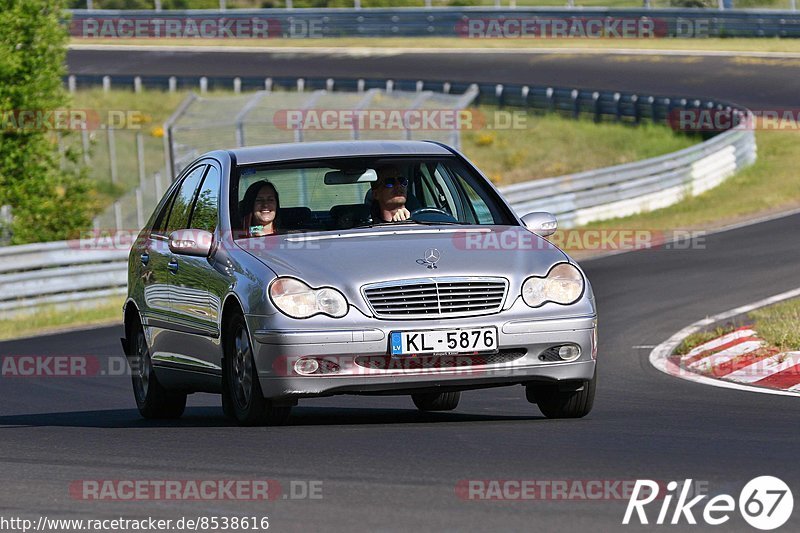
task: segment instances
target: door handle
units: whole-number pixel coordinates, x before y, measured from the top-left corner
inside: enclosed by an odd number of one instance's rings
[[[143,266],[147,266],[147,265],[149,262],[149,254],[146,252],[145,252],[141,254],[141,262]]]
[[[178,263],[176,259],[172,259],[168,264],[168,268],[172,273],[176,273],[178,269]]]

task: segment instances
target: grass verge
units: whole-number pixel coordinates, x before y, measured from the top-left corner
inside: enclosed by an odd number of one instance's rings
[[[733,324],[728,324],[721,326],[717,326],[712,329],[691,334],[684,339],[674,352],[675,355],[684,355],[688,353],[693,349],[698,346],[705,343],[727,334],[735,330],[737,326]]]
[[[76,327],[89,327],[95,325],[121,323],[122,319],[122,307],[124,296],[103,301],[97,307],[85,308],[71,308],[68,312],[53,306],[41,307],[35,314],[13,318],[7,318],[0,320],[0,340],[18,338]]]
[[[762,131],[756,133],[758,149],[758,159],[756,163],[731,177],[717,187],[695,197],[688,198],[672,206],[646,213],[588,224],[588,228],[618,229],[643,228],[656,230],[685,229],[714,229],[747,219],[800,207],[800,175],[796,167],[800,151],[800,133],[791,131]]]
[[[761,338],[782,351],[793,351],[800,350],[800,299],[793,299],[753,311],[748,315],[753,321],[755,329]]]
[[[553,48],[570,49],[610,49],[710,51],[800,53],[800,39],[762,38],[711,38],[597,39],[492,39],[474,39],[454,37],[406,38],[365,38],[351,37],[346,38],[292,39],[199,39],[163,38],[129,39],[73,38],[70,44],[103,45],[175,46],[209,46],[222,48],[234,46],[265,48],[357,48],[361,47],[378,48],[417,49],[428,48],[437,49],[468,48],[485,49],[502,48],[531,49]]]
[[[732,332],[744,323],[753,328],[762,339],[768,344],[767,349],[774,348],[781,352],[800,350],[800,299],[792,299],[752,311],[739,323],[730,322],[707,330],[697,332],[687,336],[675,350],[674,355],[684,355],[700,345]]]
[[[552,114],[542,115],[529,113],[519,118],[526,127],[519,129],[462,131],[462,150],[495,184],[501,185],[573,173],[636,161],[673,152],[690,146],[700,140],[676,132],[664,125],[646,123],[636,126],[613,123],[595,123],[590,120],[575,120]],[[481,111],[490,116],[495,109],[481,106]],[[581,157],[575,157],[576,150],[581,153]]]

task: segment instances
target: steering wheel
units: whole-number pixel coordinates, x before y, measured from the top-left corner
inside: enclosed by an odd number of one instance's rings
[[[458,220],[446,211],[438,208],[429,207],[425,207],[414,210],[410,214],[410,218],[414,220],[419,220],[434,222],[458,222]],[[418,219],[418,215],[423,215],[422,219]],[[424,216],[425,215],[434,215],[432,216]]]

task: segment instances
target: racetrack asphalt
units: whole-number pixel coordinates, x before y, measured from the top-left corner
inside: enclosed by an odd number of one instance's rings
[[[639,251],[583,261],[599,303],[599,380],[594,411],[582,420],[547,420],[527,401],[520,386],[465,392],[456,412],[421,415],[407,397],[338,397],[301,401],[287,427],[238,428],[225,421],[216,396],[194,395],[183,418],[175,422],[149,422],[138,418],[128,377],[44,378],[0,378],[0,515],[68,518],[269,515],[271,529],[282,531],[448,530],[457,531],[641,531],[642,526],[620,526],[627,501],[464,501],[454,491],[460,480],[629,480],[644,478],[663,481],[691,479],[707,484],[710,494],[727,493],[736,498],[745,483],[758,475],[780,476],[800,496],[800,463],[796,460],[800,421],[796,399],[707,387],[662,374],[648,364],[649,349],[695,320],[800,286],[799,253],[795,236],[800,227],[799,214],[706,236],[703,249]],[[769,75],[727,79],[727,67],[693,78],[703,70],[694,63],[673,66],[661,85],[646,75],[666,66],[620,63],[618,71],[592,57],[585,65],[589,72],[573,73],[559,61],[548,75],[562,86],[583,82],[593,87],[646,90],[647,83],[665,93],[694,89],[691,95],[711,95],[751,105],[796,105],[798,68],[772,67]],[[322,499],[265,502],[79,501],[70,497],[69,485],[79,479],[228,479],[276,479],[286,488],[292,480],[322,480]],[[310,63],[294,58],[297,75],[359,74],[447,78],[455,73],[468,80],[491,79],[539,83],[544,68],[523,69],[517,64],[456,66],[459,60],[394,63],[372,68],[353,58],[348,68],[323,61]],[[0,343],[0,355],[70,355],[119,356],[119,326]],[[118,56],[117,70],[155,68],[150,60]],[[753,531],[736,512],[728,523],[715,529]],[[225,69],[257,69],[258,65],[239,65],[227,55]],[[192,68],[211,70],[221,59],[211,57]],[[785,530],[800,530],[800,514],[796,510]],[[683,523],[664,530],[703,530]],[[70,69],[80,68],[71,52]],[[659,507],[648,507],[653,522]]]
[[[444,52],[440,54],[402,53],[359,55],[342,52],[216,52],[71,49],[67,55],[70,74],[165,76],[313,77],[432,80],[471,82],[522,83],[594,89],[622,90],[667,96],[713,97],[757,108],[798,106],[800,91],[800,59],[640,55],[557,54],[485,53]]]

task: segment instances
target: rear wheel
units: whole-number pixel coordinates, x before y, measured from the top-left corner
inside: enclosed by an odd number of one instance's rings
[[[460,391],[439,393],[424,393],[412,394],[412,399],[417,408],[421,411],[447,411],[454,410],[458,405],[460,398]]]
[[[286,423],[290,415],[291,406],[274,404],[271,400],[265,399],[260,385],[254,359],[252,347],[244,318],[240,313],[229,320],[225,346],[225,355],[223,365],[223,411],[239,424],[245,426],[268,425],[281,425]]]
[[[585,416],[592,410],[594,399],[597,379],[596,372],[592,379],[583,381],[565,390],[557,384],[530,384],[526,386],[526,397],[530,403],[536,403],[543,414],[549,418],[580,418]]]
[[[187,398],[187,394],[166,390],[159,382],[154,372],[150,355],[143,329],[140,324],[136,324],[129,341],[129,359],[132,370],[132,382],[134,394],[139,412],[144,418],[157,419],[170,419],[179,418],[184,412]]]

